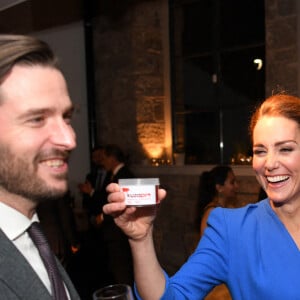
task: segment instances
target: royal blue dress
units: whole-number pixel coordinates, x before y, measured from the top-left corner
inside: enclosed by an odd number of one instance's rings
[[[195,251],[188,260],[175,275],[169,278],[166,274],[166,288],[162,300],[185,300],[203,299],[208,292],[217,284],[226,283],[231,293],[233,299],[240,300],[281,300],[285,299],[292,300],[300,299],[300,251],[283,224],[271,208],[268,198],[255,204],[250,204],[242,208],[235,209],[217,208],[212,211],[208,219],[208,226]]]

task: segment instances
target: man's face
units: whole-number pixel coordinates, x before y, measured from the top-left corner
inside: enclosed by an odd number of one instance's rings
[[[107,155],[104,150],[102,158],[102,165],[105,170],[109,172],[109,171],[113,171],[113,169],[115,165],[115,160],[113,156],[111,155]]]
[[[92,160],[97,166],[101,166],[102,167],[103,162],[104,150],[102,149],[97,149],[93,151],[92,156]]]
[[[16,194],[35,201],[39,201],[45,198],[61,197],[67,190],[68,157],[70,152],[76,145],[76,137],[70,122],[73,110],[73,106],[69,97],[65,81],[61,73],[57,70],[52,68],[39,66],[15,66],[0,87],[0,189],[4,192],[8,191],[12,194]]]

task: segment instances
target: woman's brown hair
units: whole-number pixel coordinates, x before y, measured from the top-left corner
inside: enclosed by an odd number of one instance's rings
[[[249,127],[249,132],[252,140],[253,137],[253,131],[259,119],[264,116],[281,116],[293,120],[299,124],[300,124],[300,98],[292,95],[284,94],[277,94],[271,96],[264,101],[255,111],[252,116]]]

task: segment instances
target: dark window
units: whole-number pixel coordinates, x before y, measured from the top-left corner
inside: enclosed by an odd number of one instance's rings
[[[234,158],[236,163],[241,163],[240,157],[247,157],[251,155],[251,145],[248,134],[248,125],[250,116],[256,104],[264,98],[265,72],[265,39],[264,16],[264,1],[258,0],[220,0],[178,1],[174,0],[170,2],[172,70],[172,92],[174,136],[174,152],[179,148],[184,148],[186,155],[186,163],[195,164],[218,163],[231,163]],[[263,62],[261,69],[259,64],[253,61],[258,58]],[[175,45],[182,49],[174,49]]]

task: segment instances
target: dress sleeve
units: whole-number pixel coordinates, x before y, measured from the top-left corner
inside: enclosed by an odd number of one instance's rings
[[[165,292],[161,300],[196,300],[203,299],[214,286],[227,281],[228,268],[229,262],[229,254],[228,225],[231,222],[226,222],[226,218],[225,209],[221,208],[216,208],[211,213],[208,219],[208,225],[195,251],[175,275],[171,277],[166,276],[166,287]]]

